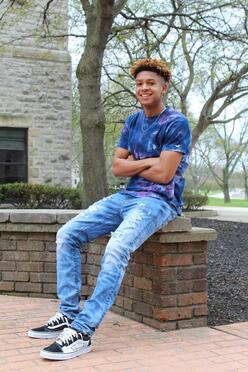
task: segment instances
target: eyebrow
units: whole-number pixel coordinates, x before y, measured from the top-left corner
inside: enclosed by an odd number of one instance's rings
[[[144,81],[156,81],[156,79],[150,78],[148,79],[138,79],[134,80],[137,82]]]

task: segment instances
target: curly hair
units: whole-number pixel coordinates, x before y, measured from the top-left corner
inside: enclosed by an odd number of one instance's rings
[[[165,82],[169,82],[171,78],[171,72],[164,61],[156,59],[146,58],[147,59],[142,59],[135,62],[130,71],[131,71],[131,75],[135,78],[136,78],[137,74],[142,71],[150,71],[154,72],[158,74],[164,78]]]

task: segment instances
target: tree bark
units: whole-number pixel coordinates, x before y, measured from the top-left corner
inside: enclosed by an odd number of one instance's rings
[[[224,201],[225,203],[229,203],[231,202],[229,190],[229,185],[228,172],[224,167],[223,172],[223,187]]]
[[[80,106],[80,123],[82,135],[83,159],[82,165],[83,183],[83,207],[85,208],[97,200],[107,195],[108,191],[105,163],[104,146],[105,119],[101,99],[101,74],[104,52],[111,29],[114,17],[113,15],[114,9],[114,0],[99,0],[93,5],[89,6],[85,12],[87,29],[86,45],[77,68],[77,76],[79,84]]]

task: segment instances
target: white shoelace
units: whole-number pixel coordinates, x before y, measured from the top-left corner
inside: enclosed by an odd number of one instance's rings
[[[48,320],[47,325],[51,324],[54,325],[54,323],[62,319],[64,318],[62,317],[64,317],[62,313],[57,312],[57,313]]]
[[[75,339],[79,338],[78,337],[78,333],[74,330],[70,328],[65,328],[57,339],[56,342],[62,346],[65,345],[69,345],[71,340],[72,343]]]

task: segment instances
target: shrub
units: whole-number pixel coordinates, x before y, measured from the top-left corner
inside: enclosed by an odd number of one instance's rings
[[[82,204],[80,193],[78,189],[63,188],[61,187],[44,185],[23,183],[13,183],[7,184],[0,185],[0,201],[5,202],[12,204],[15,208],[22,209],[80,209]]]
[[[208,197],[206,195],[196,194],[195,194],[190,191],[185,191],[184,194],[184,205],[183,210],[185,211],[189,211],[196,210],[203,206],[204,205],[206,205],[208,201]]]

